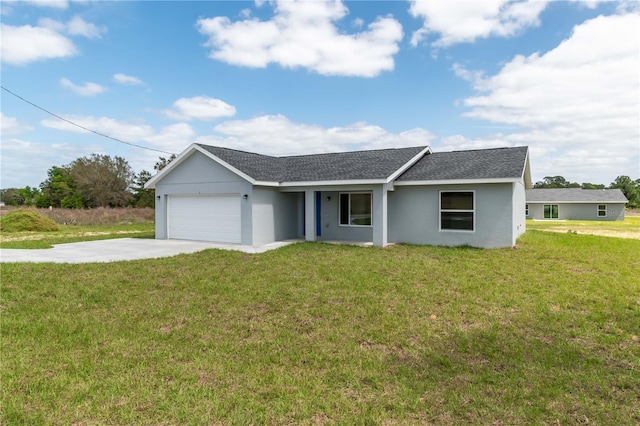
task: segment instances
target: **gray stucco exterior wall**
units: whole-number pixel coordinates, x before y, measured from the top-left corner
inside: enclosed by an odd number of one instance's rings
[[[396,186],[395,191],[389,192],[388,212],[389,242],[448,246],[467,245],[484,248],[512,247],[517,237],[513,230],[518,229],[524,232],[524,208],[520,213],[514,210],[512,196],[519,196],[520,190],[514,191],[513,183],[498,183],[492,184],[415,186]],[[439,203],[440,191],[475,191],[475,231],[460,231],[440,230],[440,208]],[[519,218],[516,223],[513,218]]]
[[[253,189],[250,183],[198,152],[197,152],[187,158],[155,185],[156,200],[155,218],[156,222],[156,239],[167,239],[167,200],[170,195],[209,194],[231,194],[248,195],[248,199],[241,199],[241,215],[242,233],[241,238],[242,244],[252,245],[251,225],[252,217],[252,210],[251,201]]]
[[[527,218],[538,220],[590,220],[609,221],[624,220],[625,203],[602,203],[604,202],[585,203],[537,202],[524,202],[529,205],[529,214]],[[551,204],[558,205],[558,219],[544,219],[544,205]],[[606,205],[606,210],[605,216],[598,216],[598,205]]]
[[[336,240],[373,242],[373,226],[351,226],[339,225],[339,195],[341,191],[321,191],[320,221],[321,225],[321,234],[318,240]],[[364,187],[360,188],[352,188],[348,191],[343,192],[373,192],[373,187]],[[371,222],[375,224],[376,218],[374,213]]]
[[[514,182],[513,187],[512,203],[513,213],[512,221],[513,227],[512,232],[513,236],[512,245],[515,245],[517,238],[526,232],[526,213],[525,209],[526,205],[526,189],[523,181],[519,182]]]
[[[253,211],[252,214],[252,225],[253,231],[252,245],[261,245],[283,240],[291,239],[299,237],[299,221],[301,217],[298,212],[299,199],[303,196],[299,193],[283,193],[274,188],[258,187],[254,187],[251,203]]]

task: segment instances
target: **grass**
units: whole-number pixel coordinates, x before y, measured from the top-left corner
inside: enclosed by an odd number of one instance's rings
[[[85,265],[2,264],[2,366],[2,424],[484,424],[637,424],[640,420],[637,391],[640,387],[640,240],[529,231],[519,241],[517,248],[500,250],[403,246],[382,249],[303,243],[258,255],[212,250],[165,259]]]
[[[17,210],[0,218],[0,229],[2,233],[9,233],[25,231],[45,232],[58,231],[59,227],[54,221],[31,210]]]
[[[562,221],[546,220],[538,221],[528,220],[526,225],[528,230],[535,230],[587,234],[609,236],[621,236],[627,238],[633,238],[640,239],[640,216],[627,216],[624,221],[591,221],[569,220]]]
[[[2,216],[2,233],[0,233],[0,248],[23,249],[43,249],[50,248],[55,244],[128,237],[143,238],[154,238],[155,232],[153,218],[155,212],[151,209],[141,209],[123,208],[115,209],[103,208],[79,210],[75,209],[36,209],[32,208],[16,209],[1,209]],[[58,230],[44,233],[36,231],[18,231],[4,226],[14,215],[50,219],[57,224]],[[30,224],[35,221],[31,220]]]
[[[26,231],[21,232],[3,233],[0,236],[0,248],[21,249],[45,249],[50,248],[55,244],[130,237],[137,238],[154,238],[155,232],[153,223],[149,224],[135,224],[88,226],[74,225],[59,225],[60,230],[45,233]]]

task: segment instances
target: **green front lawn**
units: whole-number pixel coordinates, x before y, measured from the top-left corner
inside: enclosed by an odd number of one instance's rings
[[[515,249],[488,250],[406,246],[393,246],[384,249],[302,243],[258,255],[212,250],[165,259],[86,265],[2,264],[1,341],[2,424],[166,424],[638,424],[638,390],[640,386],[640,240],[528,231]]]
[[[0,248],[23,249],[43,249],[50,248],[55,244],[71,243],[76,242],[109,239],[130,237],[137,238],[154,238],[155,234],[155,230],[153,222],[146,224],[119,224],[86,226],[78,225],[59,225],[61,230],[50,232],[32,232],[28,231],[20,232],[3,232],[0,236]]]

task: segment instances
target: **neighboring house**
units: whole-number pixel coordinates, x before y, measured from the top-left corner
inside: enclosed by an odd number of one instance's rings
[[[324,154],[277,157],[194,143],[148,182],[146,188],[156,188],[156,238],[212,241],[256,246],[289,239],[303,238],[309,241],[332,240],[370,242],[377,246],[398,243],[453,246],[462,245],[491,248],[513,246],[525,229],[525,191],[531,184],[527,147],[505,148],[435,153],[427,146]]]
[[[533,189],[526,191],[526,217],[538,220],[604,220],[608,221],[619,220],[624,220],[625,214],[625,205],[628,201],[624,194],[618,189],[598,189],[590,190],[578,188],[552,188],[547,189]]]

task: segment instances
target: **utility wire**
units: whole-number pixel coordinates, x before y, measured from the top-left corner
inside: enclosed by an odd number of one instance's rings
[[[175,153],[170,152],[152,148],[125,141],[119,139],[94,130],[88,128],[69,120],[46,109],[24,98],[1,85],[0,84],[0,88],[1,88],[10,94],[30,105],[48,114],[83,130],[87,131],[108,139],[124,144],[138,148],[157,152],[167,154],[175,155]]]

